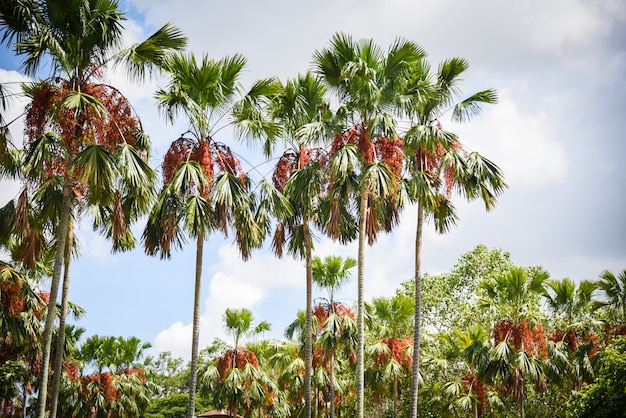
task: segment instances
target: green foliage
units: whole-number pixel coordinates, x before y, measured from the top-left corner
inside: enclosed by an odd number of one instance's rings
[[[29,371],[26,363],[22,361],[7,361],[0,365],[0,399],[7,400],[16,397],[19,393],[19,385],[23,380],[25,374],[29,373]]]
[[[187,410],[187,406],[189,398],[188,394],[179,393],[177,394],[173,394],[166,397],[154,398],[150,400],[150,405],[146,411],[142,416],[142,418],[184,418]],[[211,409],[208,403],[208,401],[200,397],[196,397],[196,411],[203,411]]]
[[[449,273],[434,275],[424,274],[422,282],[422,327],[427,329],[450,330],[454,327],[466,328],[473,323],[485,323],[485,313],[476,309],[477,291],[478,284],[481,280],[493,278],[497,275],[505,272],[513,266],[509,253],[497,248],[490,248],[480,243],[472,250],[462,255]],[[402,292],[412,297],[414,293],[414,284],[411,279],[402,283]]]
[[[598,373],[597,379],[593,383],[583,386],[579,392],[574,394],[570,404],[568,417],[585,418],[626,417],[626,337],[618,337],[601,352],[602,365]]]

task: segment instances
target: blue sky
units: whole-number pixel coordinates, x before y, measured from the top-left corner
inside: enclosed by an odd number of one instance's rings
[[[313,52],[326,46],[332,34],[340,30],[359,38],[372,38],[385,49],[397,36],[413,40],[426,49],[433,66],[446,57],[462,56],[471,66],[461,87],[465,94],[490,87],[498,90],[500,101],[470,123],[458,126],[442,119],[444,126],[460,134],[461,141],[501,165],[510,186],[493,212],[486,213],[480,204],[455,200],[461,220],[451,232],[441,237],[428,228],[424,243],[424,271],[433,274],[449,271],[461,255],[481,243],[510,252],[514,264],[544,266],[554,278],[592,279],[605,269],[617,272],[626,268],[625,174],[623,160],[626,150],[622,122],[626,99],[626,4],[621,0],[531,0],[520,2],[446,0],[434,2],[353,0],[304,2],[299,0],[237,1],[225,2],[193,0],[136,0],[121,2],[130,13],[126,28],[128,42],[138,41],[168,21],[181,28],[189,38],[189,49],[198,55],[205,53],[214,58],[239,52],[249,59],[243,87],[257,79],[275,75],[285,80],[309,69]],[[71,300],[88,311],[79,323],[89,334],[136,336],[153,344],[155,350],[171,350],[175,355],[188,358],[192,316],[194,248],[185,248],[166,261],[144,255],[141,249],[112,257],[109,244],[91,231],[89,219],[82,219],[80,228],[81,256],[72,266]],[[279,337],[305,301],[303,263],[289,258],[278,260],[268,251],[257,251],[246,264],[239,259],[231,239],[213,234],[205,247],[201,342],[206,345],[215,337],[224,337],[220,316],[227,307],[249,307],[258,319],[273,323],[269,337]],[[415,209],[406,208],[399,228],[366,251],[366,298],[393,294],[400,282],[412,278]],[[153,166],[157,167],[170,141],[186,130],[185,123],[167,126],[154,107],[153,91],[166,83],[160,79],[140,86],[130,84],[119,75],[111,72],[107,77],[127,95],[136,108],[154,144]],[[356,245],[340,246],[322,238],[317,244],[316,253],[356,257]],[[15,71],[17,63],[5,49],[0,54],[0,83],[22,79]],[[217,138],[259,163],[263,160],[223,130]],[[0,183],[0,205],[17,195],[18,187],[5,182]],[[338,295],[350,304],[357,296],[353,282]],[[21,126],[12,127],[13,138],[20,143]],[[144,226],[136,225],[138,236]]]

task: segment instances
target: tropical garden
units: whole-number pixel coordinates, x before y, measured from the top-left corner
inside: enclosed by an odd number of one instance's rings
[[[123,36],[126,17],[116,0],[1,0],[0,9],[1,42],[21,60],[23,73],[32,79],[16,87],[0,85],[0,175],[21,185],[21,192],[0,209],[0,417],[192,417],[211,408],[242,417],[473,417],[528,416],[593,417],[626,416],[626,272],[600,271],[597,278],[581,281],[552,277],[539,266],[515,266],[506,251],[478,245],[461,256],[451,272],[433,276],[422,271],[422,236],[426,227],[445,234],[458,220],[454,199],[479,200],[489,211],[507,187],[501,168],[476,151],[466,148],[456,134],[443,128],[444,120],[466,123],[498,99],[492,88],[465,95],[459,86],[469,62],[455,56],[432,67],[420,45],[400,37],[385,49],[370,39],[359,40],[337,32],[323,48],[313,51],[311,71],[286,80],[271,77],[241,86],[247,58],[237,53],[219,58],[187,51],[183,31],[167,23],[142,42],[126,46]],[[87,330],[66,322],[89,314],[68,299],[72,261],[80,256],[77,219],[89,219],[117,253],[139,247],[148,255],[169,258],[188,241],[195,243],[193,331],[189,363],[166,353],[151,354],[150,344],[133,337],[86,335]],[[216,339],[206,348],[199,344],[204,243],[217,234],[232,235],[244,263],[261,247],[302,261],[307,298],[280,340],[254,337],[271,326],[247,309],[226,309],[221,320],[231,341]],[[416,211],[414,272],[392,296],[365,300],[365,246],[375,246],[379,235],[402,227],[400,213]],[[159,74],[167,83],[154,92],[154,103],[168,123],[184,123],[188,129],[172,141],[161,162],[151,160],[151,143],[130,101],[106,78],[107,71],[122,71],[135,83]],[[321,238],[358,245],[354,258],[316,255],[315,244]],[[24,132],[15,132],[4,117],[15,95],[25,98]],[[356,303],[348,305],[335,296],[350,279],[357,283]],[[240,157],[242,143],[260,151],[254,166]],[[259,164],[272,165],[269,170],[258,171]]]

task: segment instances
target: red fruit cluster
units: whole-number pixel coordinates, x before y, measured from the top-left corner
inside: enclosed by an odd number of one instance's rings
[[[312,313],[318,320],[320,331],[331,312],[331,307],[329,303],[320,303],[315,306]],[[333,302],[332,308],[332,312],[339,317],[348,316],[354,319],[354,314],[350,307],[344,303],[338,302]]]
[[[413,346],[413,340],[408,338],[383,338],[382,341],[389,349],[389,353],[381,352],[376,353],[374,360],[375,367],[380,368],[385,366],[389,361],[392,358],[406,369],[410,369],[412,365],[413,356],[407,353],[407,347]]]
[[[10,281],[7,279],[0,280],[0,301],[7,309],[8,316],[15,317],[24,311],[25,300],[22,294],[22,289],[23,285],[21,280],[19,278],[14,281]],[[0,266],[0,271],[2,271],[4,267]]]
[[[279,159],[274,170],[272,178],[274,186],[280,191],[282,192],[287,181],[294,170],[304,168],[309,162],[314,161],[320,163],[323,167],[327,162],[327,156],[320,148],[314,148],[300,147],[298,152],[292,149],[286,151]]]
[[[94,144],[101,145],[112,151],[122,144],[127,143],[134,146],[136,142],[136,135],[140,129],[139,121],[132,114],[132,107],[125,97],[117,90],[109,86],[101,84],[86,84],[80,87],[80,92],[96,99],[100,102],[101,106],[85,105],[80,112],[62,105],[69,95],[76,93],[66,81],[56,84],[41,82],[32,91],[33,99],[26,109],[25,130],[26,143],[30,144],[43,134],[51,130],[60,136],[63,146],[73,153],[78,153],[86,146]],[[47,161],[46,171],[48,175],[63,175],[65,168],[59,152],[59,159]]]
[[[82,395],[83,399],[90,399],[92,392],[101,392],[107,400],[117,400],[118,390],[115,385],[116,376],[109,371],[101,373],[96,373],[82,377],[81,381],[82,387]]]
[[[529,322],[526,318],[516,323],[508,320],[499,321],[494,327],[493,332],[496,345],[503,341],[507,341],[519,351],[521,350],[544,359],[547,355],[547,347],[545,331],[541,323],[537,322],[533,328],[529,328]]]
[[[551,341],[556,342],[563,342],[568,346],[571,351],[575,351],[578,347],[578,336],[576,331],[572,330],[564,332],[560,330],[556,329],[551,331],[550,336],[547,338]]]
[[[403,146],[404,148],[404,142],[399,138],[392,139],[383,137],[377,140],[375,144],[376,154],[379,160],[386,164],[396,179],[401,177],[404,155]]]
[[[487,386],[477,377],[475,373],[470,373],[472,374],[467,374],[460,378],[464,386],[464,391],[467,393],[472,393],[476,398],[478,413],[480,417],[485,407],[486,401]]]
[[[168,184],[172,179],[179,163],[189,160],[193,147],[193,145],[190,139],[181,137],[171,143],[164,157],[162,167],[163,179],[165,184]]]
[[[243,369],[247,364],[251,364],[254,368],[258,368],[258,360],[255,354],[251,351],[239,346],[236,350],[231,349],[226,351],[223,355],[216,360],[215,365],[220,375],[221,379],[225,379],[229,372],[233,367],[233,362],[236,369]]]

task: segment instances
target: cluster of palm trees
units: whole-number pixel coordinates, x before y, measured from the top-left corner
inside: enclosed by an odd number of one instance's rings
[[[459,80],[469,64],[461,58],[446,59],[433,72],[421,46],[399,38],[386,51],[371,40],[356,40],[342,32],[333,36],[327,48],[314,52],[312,71],[284,83],[274,77],[257,81],[245,92],[239,82],[247,60],[238,54],[216,60],[182,52],[187,40],[178,29],[166,24],[144,42],[122,48],[123,14],[115,0],[51,1],[1,1],[0,7],[1,40],[23,58],[23,70],[34,77],[46,65],[50,70],[49,78],[24,85],[23,92],[30,101],[26,111],[24,147],[14,145],[3,123],[0,145],[3,174],[21,180],[24,191],[3,209],[3,242],[13,247],[13,266],[27,274],[43,274],[52,277],[40,346],[42,355],[38,384],[38,416],[55,415],[61,369],[71,259],[75,251],[74,227],[76,218],[88,213],[96,228],[112,241],[114,251],[124,251],[137,245],[130,226],[147,213],[148,219],[141,240],[148,254],[167,257],[189,236],[195,238],[197,249],[188,417],[194,416],[203,244],[212,232],[233,233],[244,260],[271,235],[275,254],[282,256],[286,244],[288,253],[305,260],[306,272],[304,415],[310,417],[314,327],[312,294],[314,237],[317,231],[343,243],[357,239],[356,374],[356,417],[364,417],[365,325],[365,244],[374,245],[378,234],[397,227],[401,210],[413,202],[417,208],[415,283],[414,350],[420,350],[421,242],[424,221],[431,217],[438,231],[445,232],[457,220],[451,198],[454,191],[468,199],[481,199],[489,211],[506,187],[500,168],[479,154],[464,148],[454,133],[444,130],[440,121],[449,110],[453,121],[465,122],[480,111],[482,104],[496,103],[496,93],[488,88],[459,101]],[[149,141],[133,108],[117,89],[103,82],[106,69],[119,64],[136,80],[157,71],[167,76],[169,84],[155,93],[157,105],[171,123],[181,115],[190,128],[169,147],[162,165],[163,182],[157,191],[158,178],[149,164]],[[229,125],[238,138],[261,144],[265,158],[280,154],[271,182],[244,169],[231,146],[217,140],[218,133]],[[411,418],[417,414],[419,356],[413,356]],[[57,358],[51,359],[59,286],[62,290]],[[52,376],[52,393],[48,394],[48,377]]]

